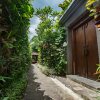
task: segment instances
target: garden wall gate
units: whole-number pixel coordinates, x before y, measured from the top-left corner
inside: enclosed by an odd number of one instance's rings
[[[87,22],[82,24],[81,25],[76,27],[75,25],[75,28],[73,30],[73,40],[74,38],[73,43],[74,41],[73,45],[74,43],[73,47],[74,45],[73,49],[73,53],[75,64],[74,68],[73,69],[74,74],[90,78],[95,79],[95,75],[94,74],[96,70],[97,66],[95,65],[98,64],[98,51],[97,42],[96,31],[95,27],[94,22],[95,21],[91,20]]]

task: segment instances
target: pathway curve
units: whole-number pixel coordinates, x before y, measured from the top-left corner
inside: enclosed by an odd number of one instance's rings
[[[33,65],[32,65],[29,71],[28,76],[28,85],[26,89],[25,96],[24,94],[24,99],[22,100],[75,100],[63,90],[52,81],[50,77],[48,77],[42,73],[41,72],[37,65],[35,64]]]

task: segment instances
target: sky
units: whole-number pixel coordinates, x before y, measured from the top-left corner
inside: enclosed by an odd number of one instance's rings
[[[65,0],[35,0],[32,2],[32,6],[33,4],[34,9],[39,8],[44,8],[46,6],[51,6],[54,10],[59,11],[61,10],[61,8],[57,6]],[[30,30],[29,36],[29,40],[31,40],[33,36],[37,35],[36,34],[35,30],[40,22],[40,19],[38,17],[34,16],[32,16],[34,17],[30,19],[30,25],[29,32]]]

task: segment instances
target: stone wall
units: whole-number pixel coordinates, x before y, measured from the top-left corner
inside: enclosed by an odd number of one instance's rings
[[[99,64],[100,62],[100,32],[96,27],[97,38],[98,50],[99,60]]]
[[[67,49],[67,59],[68,63],[67,74],[72,74],[72,44],[71,46],[72,42],[71,40],[72,34],[70,34],[68,30],[66,31],[67,35],[67,44],[68,42]]]

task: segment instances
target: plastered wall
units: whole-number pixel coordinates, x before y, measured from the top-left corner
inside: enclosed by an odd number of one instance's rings
[[[99,61],[100,64],[100,30],[99,30],[96,28],[97,39],[98,49]]]

